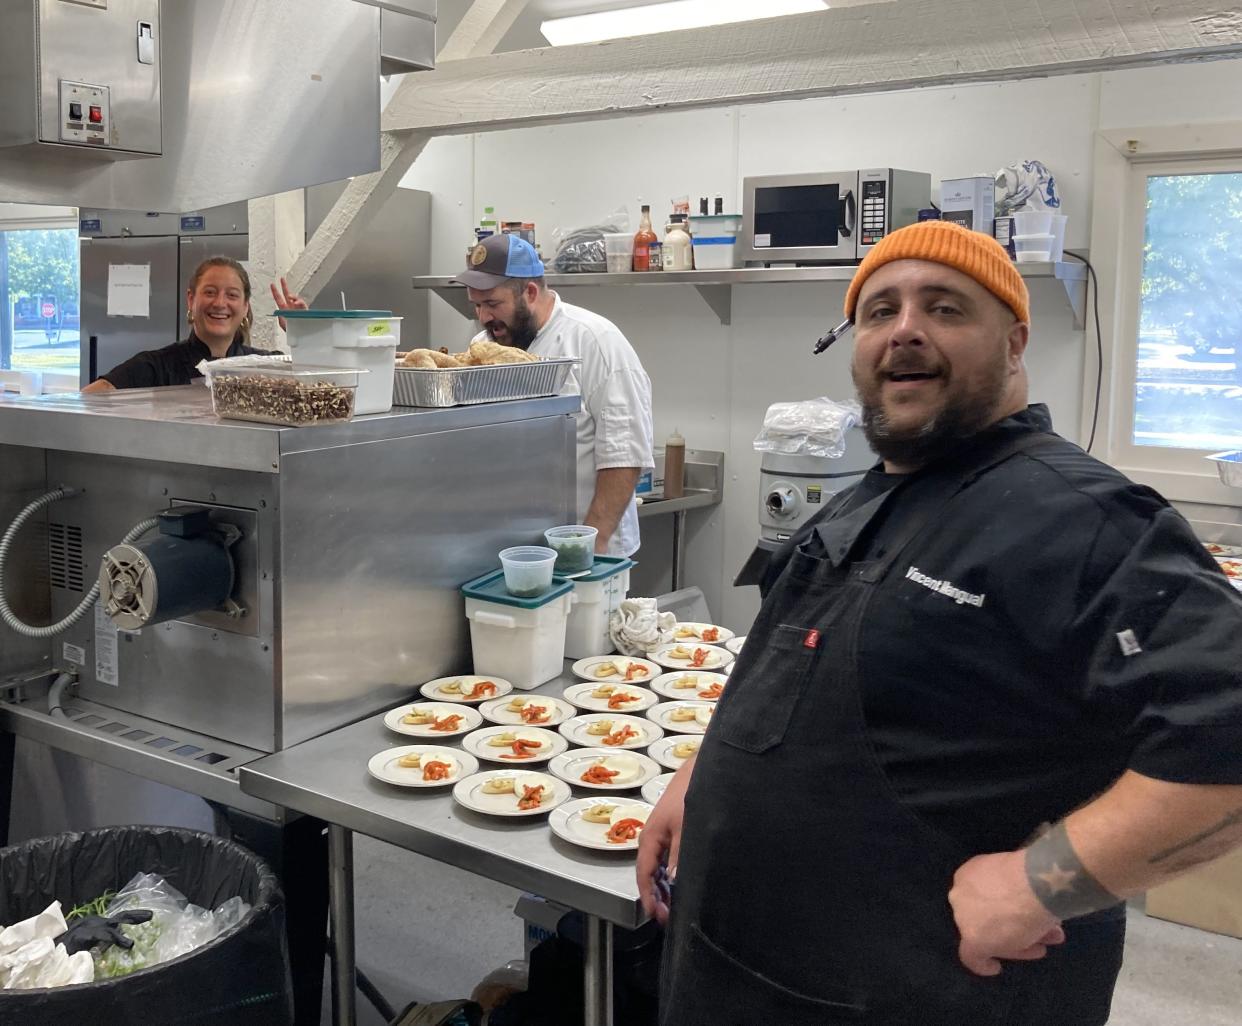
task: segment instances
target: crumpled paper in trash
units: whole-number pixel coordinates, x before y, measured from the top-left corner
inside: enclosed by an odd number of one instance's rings
[[[1019,164],[1004,167],[997,171],[995,177],[996,196],[995,217],[1003,217],[1022,210],[1059,210],[1061,203],[1055,179],[1046,165],[1037,160],[1027,160]]]
[[[644,656],[649,651],[657,647],[669,637],[676,622],[676,616],[669,612],[660,613],[655,598],[627,598],[611,615],[609,621],[609,631],[612,642],[620,653],[629,656]]]
[[[68,928],[58,900],[41,913],[0,931],[0,986],[7,990],[42,988],[94,982],[94,964],[90,953],[86,950],[70,956],[63,945],[53,942]]]

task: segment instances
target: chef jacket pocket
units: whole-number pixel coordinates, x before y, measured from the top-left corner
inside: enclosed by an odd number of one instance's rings
[[[841,1026],[865,1022],[865,1007],[845,995],[828,998],[804,994],[752,968],[711,940],[696,923],[690,923],[687,955],[677,968],[689,978],[677,981],[676,993],[693,996],[693,1007],[665,1009],[662,1019],[667,1024],[711,1024],[715,1026],[754,1026],[779,1023],[783,1026]]]
[[[807,684],[819,642],[816,630],[787,624],[778,624],[768,632],[748,637],[744,661],[732,675],[713,718],[711,732],[725,742],[748,752],[761,753],[783,742],[796,706]]]

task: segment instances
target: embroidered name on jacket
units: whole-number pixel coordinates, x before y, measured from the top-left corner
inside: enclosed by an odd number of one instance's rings
[[[975,607],[983,607],[985,599],[985,594],[975,594],[967,592],[957,587],[949,581],[932,578],[922,573],[917,567],[912,566],[906,571],[905,578],[952,599],[958,604],[969,604]]]

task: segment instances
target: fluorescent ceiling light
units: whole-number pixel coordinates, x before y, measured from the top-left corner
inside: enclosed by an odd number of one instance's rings
[[[764,0],[760,3],[750,0],[675,0],[673,1],[547,20],[541,23],[541,32],[551,45],[558,46],[702,27],[825,10],[828,5],[824,0]]]

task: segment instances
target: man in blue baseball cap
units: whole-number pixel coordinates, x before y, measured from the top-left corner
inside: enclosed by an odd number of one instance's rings
[[[465,285],[483,330],[476,340],[487,339],[545,358],[578,358],[565,390],[581,395],[582,407],[577,416],[577,514],[579,522],[598,528],[597,553],[630,556],[639,547],[639,530],[634,491],[641,472],[653,466],[651,383],[631,345],[617,327],[605,318],[564,302],[544,284],[544,267],[533,247],[515,234],[489,236],[471,250],[467,268],[453,280]]]

